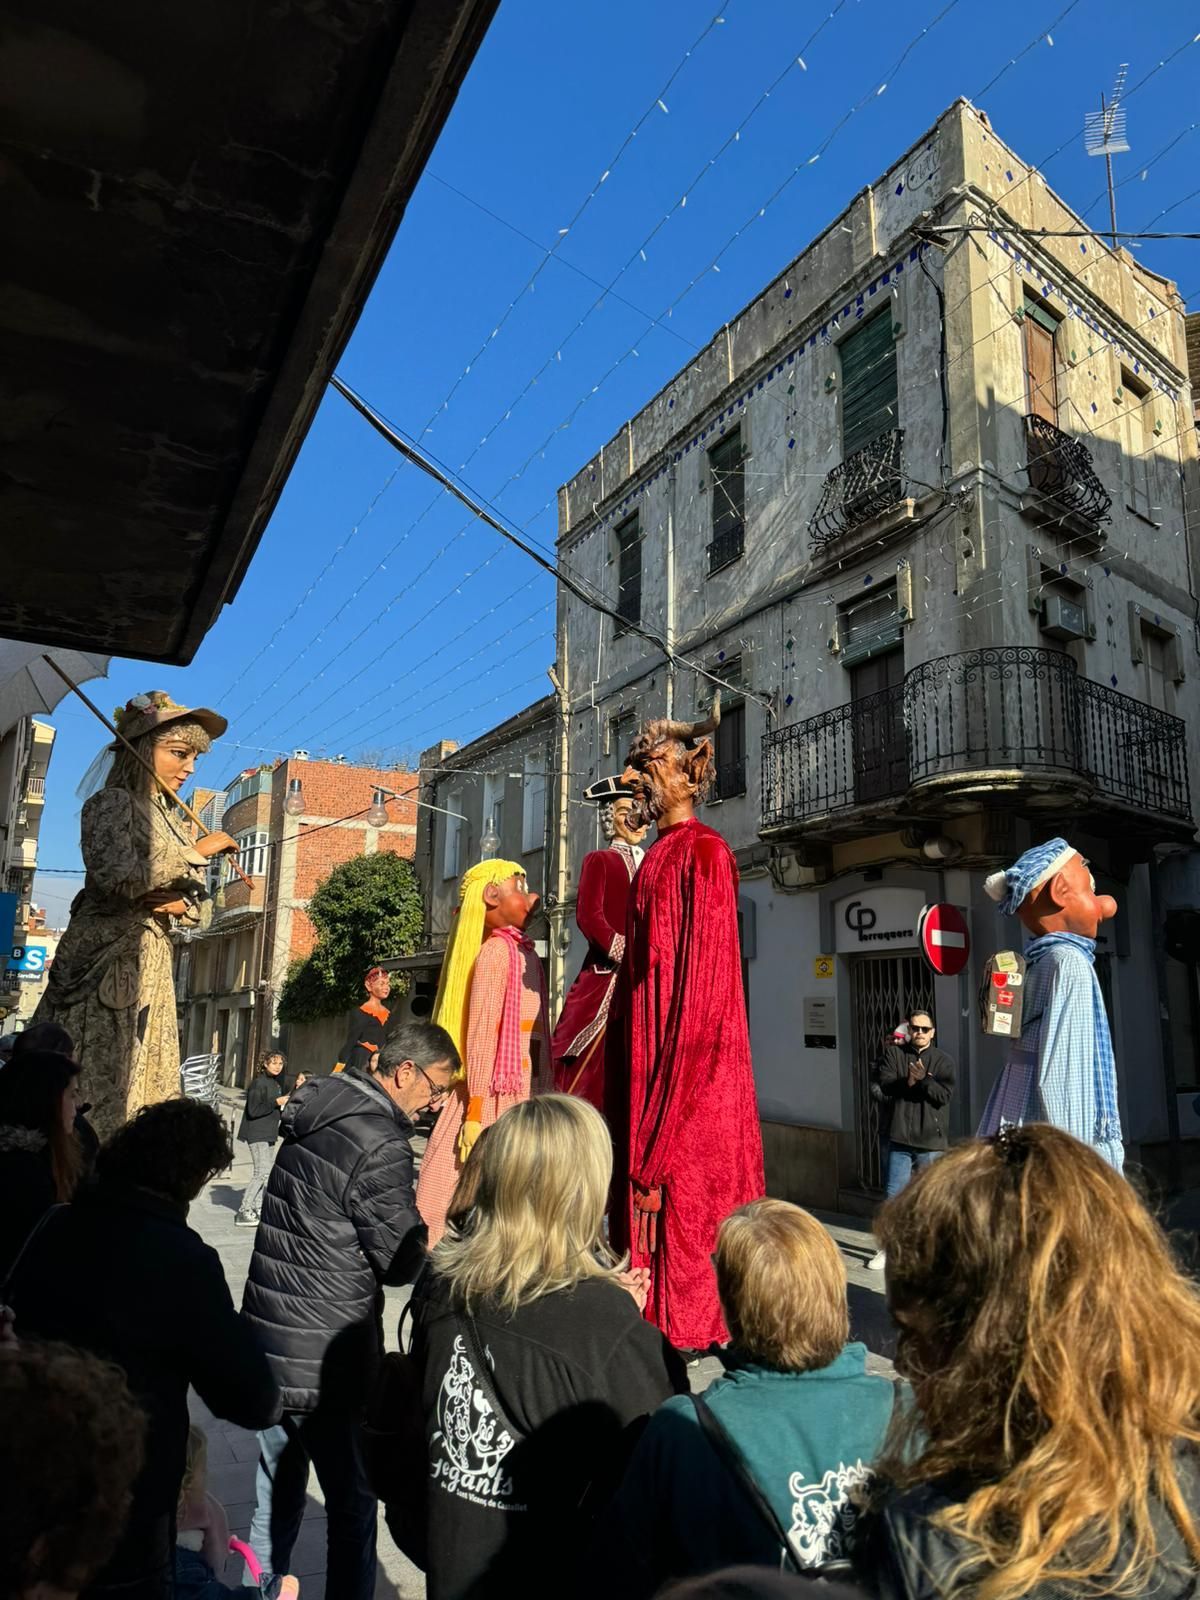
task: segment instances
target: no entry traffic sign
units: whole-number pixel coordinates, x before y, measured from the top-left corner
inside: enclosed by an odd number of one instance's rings
[[[918,936],[923,955],[934,972],[942,976],[956,976],[966,968],[970,953],[969,933],[964,916],[955,906],[947,903],[939,903],[925,907],[918,924]]]

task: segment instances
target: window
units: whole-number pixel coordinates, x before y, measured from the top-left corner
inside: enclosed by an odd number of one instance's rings
[[[710,800],[723,801],[746,793],[746,764],[745,705],[740,692],[744,685],[742,658],[738,655],[711,663],[709,669],[729,687],[721,696],[721,719],[714,737],[716,779]],[[698,689],[698,712],[703,716],[707,715],[711,702],[712,685],[705,679]]]
[[[842,606],[838,616],[838,636],[843,666],[849,667],[874,655],[896,649],[901,643],[901,622],[896,585],[888,582],[865,597]]]
[[[250,797],[270,788],[272,779],[272,770],[265,770],[242,776],[226,793],[223,809],[227,809]]]
[[[708,547],[709,575],[715,573],[739,558],[744,550],[745,486],[744,451],[740,426],[733,429],[707,452],[712,494],[712,540]]]
[[[543,754],[526,754],[524,761],[522,812],[522,852],[530,852],[544,847],[546,794],[546,760]]]
[[[501,854],[504,835],[504,812],[506,773],[486,774],[484,782],[483,819],[485,830],[489,820],[501,844],[497,846],[497,854]]]
[[[609,739],[606,753],[619,769],[623,769],[629,749],[637,730],[637,712],[625,712],[610,718],[608,727]]]
[[[1057,361],[1056,337],[1059,322],[1037,299],[1027,295],[1024,302],[1023,332],[1026,398],[1027,413],[1055,425],[1058,421]]]
[[[463,847],[463,832],[464,824],[461,816],[450,815],[445,818],[446,829],[444,843],[443,866],[443,877],[448,879],[460,876]],[[449,812],[461,812],[462,796],[460,792],[454,792],[446,796],[444,803],[445,809]]]
[[[641,624],[642,560],[639,518],[636,514],[620,524],[615,531],[615,553],[618,569],[618,583],[616,609],[623,621],[615,627],[617,637],[626,632],[630,624]]]
[[[1121,390],[1124,413],[1124,431],[1122,459],[1122,478],[1126,506],[1140,516],[1151,521],[1155,520],[1152,499],[1153,469],[1153,421],[1150,409],[1150,391],[1148,386],[1127,369],[1121,368]]]
[[[249,830],[237,836],[238,850],[238,864],[242,871],[252,878],[265,875],[269,841],[268,832],[261,830]]]
[[[842,384],[842,432],[843,456],[848,457],[897,425],[897,368],[891,309],[864,322],[843,340],[838,347]]]
[[[201,822],[206,832],[216,831],[220,828],[224,809],[224,795],[216,794],[208,801],[200,812]]]

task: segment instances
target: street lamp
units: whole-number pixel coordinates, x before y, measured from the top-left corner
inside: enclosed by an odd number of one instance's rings
[[[375,788],[372,803],[366,813],[366,821],[371,827],[378,828],[386,826],[389,820],[389,816],[383,790]]]
[[[305,801],[301,779],[292,777],[288,782],[288,790],[284,805],[285,814],[291,817],[299,817],[305,812]]]
[[[500,839],[494,824],[494,817],[490,816],[481,835],[480,846],[482,857],[486,859],[495,857],[500,843]]]

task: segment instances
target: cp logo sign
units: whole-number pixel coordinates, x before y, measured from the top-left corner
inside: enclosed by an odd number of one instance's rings
[[[846,925],[860,937],[872,929],[878,920],[876,911],[856,900],[850,902],[846,907],[844,918]]]

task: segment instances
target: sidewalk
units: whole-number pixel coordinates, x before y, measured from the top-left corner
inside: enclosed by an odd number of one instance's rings
[[[864,1266],[876,1249],[870,1234],[862,1229],[861,1219],[819,1214],[843,1253],[849,1275],[852,1336],[868,1344],[868,1369],[891,1376],[892,1332],[882,1297],[883,1273],[869,1273]],[[188,1221],[220,1255],[235,1305],[240,1305],[255,1237],[254,1229],[234,1227],[234,1217],[251,1170],[248,1147],[236,1143],[233,1170],[210,1183],[192,1206]],[[245,1539],[254,1510],[257,1445],[256,1435],[213,1418],[194,1394],[190,1397],[193,1420],[207,1431],[209,1446],[210,1490],[227,1508],[232,1534]],[[323,1498],[314,1473],[311,1477],[305,1518],[290,1566],[301,1581],[301,1600],[324,1600],[326,1539]],[[425,1600],[425,1578],[396,1548],[379,1517],[377,1600]],[[392,1348],[399,1316],[408,1289],[386,1289],[385,1334]],[[709,1357],[690,1370],[693,1390],[705,1388],[722,1371],[718,1359]],[[243,1581],[242,1561],[231,1557],[223,1581],[234,1585]],[[228,1118],[232,1100],[221,1108]]]

